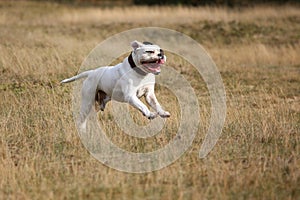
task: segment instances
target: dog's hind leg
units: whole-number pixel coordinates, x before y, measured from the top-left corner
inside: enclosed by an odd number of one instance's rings
[[[94,84],[94,80],[92,78],[88,78],[83,82],[82,91],[81,90],[82,96],[80,112],[79,125],[81,130],[85,131],[86,130],[86,126],[88,115],[90,114],[92,107],[95,103],[95,96],[97,84]]]

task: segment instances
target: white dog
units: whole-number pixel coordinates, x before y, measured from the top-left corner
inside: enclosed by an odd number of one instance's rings
[[[85,128],[86,120],[91,110],[93,105],[96,105],[96,112],[99,108],[103,111],[107,102],[111,100],[122,102],[127,102],[139,110],[149,119],[153,119],[158,115],[164,118],[170,117],[170,113],[164,110],[159,103],[154,93],[155,75],[159,74],[161,69],[161,65],[165,63],[166,57],[162,49],[158,46],[148,42],[141,43],[137,41],[133,41],[131,44],[133,50],[129,56],[124,59],[122,63],[120,63],[115,66],[111,66],[101,67],[96,69],[83,72],[73,77],[61,81],[61,83],[66,83],[74,81],[81,78],[86,78],[83,84],[82,91],[82,100],[80,112],[80,123]],[[151,112],[147,107],[139,98],[145,96],[147,102],[156,112]]]

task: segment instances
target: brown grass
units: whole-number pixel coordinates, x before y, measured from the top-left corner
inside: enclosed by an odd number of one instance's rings
[[[208,7],[200,8],[172,7],[133,7],[102,9],[89,7],[83,8],[48,3],[26,2],[0,2],[0,9],[0,190],[0,199],[300,199],[300,146],[300,98],[299,94],[300,78],[300,13],[298,7],[258,7],[235,10]],[[189,64],[168,52],[168,64],[182,73],[195,89],[200,105],[202,123],[191,148],[178,160],[170,166],[159,171],[145,174],[132,174],[120,172],[106,167],[92,157],[83,146],[76,133],[71,110],[72,85],[60,86],[59,81],[76,73],[85,56],[100,42],[115,33],[133,28],[145,26],[162,26],[186,33],[205,46],[215,61],[221,73],[226,88],[228,113],[221,138],[209,156],[202,160],[198,159],[198,152],[209,124],[210,109],[209,94],[200,76],[194,74]],[[125,136],[110,119],[110,106],[106,111],[99,116],[101,122],[110,133],[111,139],[122,147],[135,152],[146,151],[162,147],[171,139],[178,126],[178,117],[172,117],[163,131],[155,137],[144,140]],[[156,91],[162,102],[169,110],[178,109],[178,105],[173,95],[162,87]],[[143,116],[131,109],[132,116],[137,119]]]

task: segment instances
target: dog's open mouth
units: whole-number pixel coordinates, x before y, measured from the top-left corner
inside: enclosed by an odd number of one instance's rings
[[[145,65],[146,64],[164,64],[164,59],[157,59],[155,60],[141,61],[141,64]]]
[[[155,59],[157,60],[153,60],[141,61],[141,64],[145,67],[151,72],[156,74],[159,73],[160,73],[160,65],[165,63],[164,59]]]

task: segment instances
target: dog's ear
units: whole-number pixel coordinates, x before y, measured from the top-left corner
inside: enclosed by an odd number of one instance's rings
[[[144,45],[140,42],[136,40],[132,42],[131,41],[131,45],[135,51],[138,47],[140,47]]]

